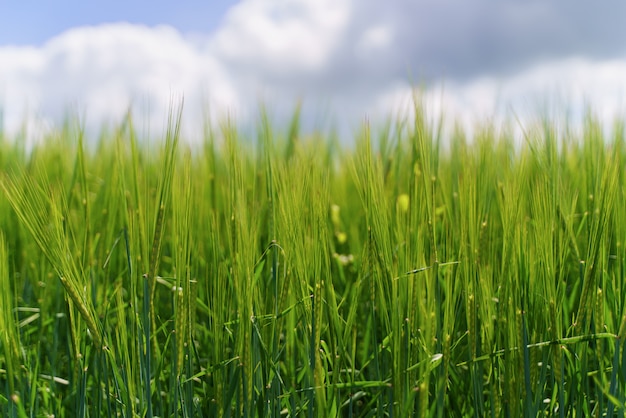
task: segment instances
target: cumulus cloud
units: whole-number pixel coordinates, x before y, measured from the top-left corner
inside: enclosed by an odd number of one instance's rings
[[[243,0],[230,9],[214,32],[188,34],[169,26],[146,26],[124,23],[75,28],[61,34],[38,47],[0,47],[0,99],[7,131],[18,127],[27,114],[57,124],[69,108],[85,114],[87,121],[97,128],[103,121],[118,122],[131,103],[138,117],[148,120],[152,129],[161,130],[172,99],[185,95],[185,117],[190,135],[200,130],[206,103],[217,115],[232,114],[236,120],[254,120],[256,106],[264,100],[278,116],[289,114],[298,99],[304,99],[305,119],[328,113],[347,135],[366,117],[378,121],[409,102],[413,86],[422,86],[434,109],[445,109],[448,116],[457,116],[467,125],[486,117],[538,113],[545,98],[559,96],[577,112],[584,102],[593,105],[601,117],[610,118],[621,111],[626,82],[622,76],[626,68],[626,50],[620,41],[626,34],[626,28],[619,21],[626,3],[610,1],[599,4],[572,4],[564,0],[497,3],[480,0],[467,5],[447,0],[405,2],[383,5],[376,1],[333,0]]]
[[[85,116],[88,123],[118,122],[130,106],[155,127],[161,128],[171,102],[183,96],[191,108],[200,108],[208,93],[220,98],[220,106],[236,108],[240,103],[231,81],[221,65],[210,55],[202,53],[175,30],[166,26],[148,27],[126,24],[112,24],[93,27],[75,28],[54,38],[39,48],[8,47],[0,48],[0,61],[8,64],[0,68],[0,95],[5,112],[5,121],[9,130],[24,119],[26,114],[34,114],[43,122],[59,123],[69,109]]]
[[[238,69],[252,71],[255,75],[260,72],[283,79],[294,74],[316,73],[328,67],[331,53],[348,21],[351,6],[348,2],[330,0],[271,2],[263,0],[250,0],[234,6],[227,15],[222,28],[215,34],[211,42],[212,50],[226,62],[236,67],[247,67]]]

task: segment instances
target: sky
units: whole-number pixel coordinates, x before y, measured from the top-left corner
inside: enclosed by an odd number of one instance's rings
[[[457,2],[448,0],[345,0],[135,1],[82,2],[71,0],[52,2],[0,0],[0,106],[5,133],[15,133],[25,126],[32,132],[59,125],[68,114],[78,115],[86,126],[96,132],[104,124],[117,124],[129,108],[146,131],[162,133],[170,107],[184,98],[184,133],[191,141],[199,139],[203,120],[230,120],[254,124],[259,119],[259,107],[262,103],[277,122],[285,121],[300,102],[305,125],[337,129],[348,138],[363,122],[380,123],[409,109],[414,91],[419,88],[427,108],[434,115],[443,110],[446,118],[470,128],[483,120],[531,120],[547,113],[580,117],[588,106],[607,125],[625,113],[626,71],[626,27],[622,21],[626,13],[626,3],[616,0],[597,2],[518,0]]]

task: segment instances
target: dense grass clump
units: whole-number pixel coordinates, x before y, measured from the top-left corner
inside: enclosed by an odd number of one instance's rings
[[[626,282],[626,141],[620,124],[608,138],[591,116],[578,134],[549,121],[525,129],[526,135],[519,143],[507,129],[487,125],[467,139],[460,128],[445,138],[417,101],[413,117],[375,134],[365,125],[352,147],[342,147],[332,135],[301,135],[297,111],[287,131],[275,130],[263,114],[255,138],[244,138],[230,122],[208,130],[203,144],[190,146],[179,138],[180,115],[173,114],[165,138],[139,141],[130,116],[113,132],[89,142],[71,124],[29,150],[2,135],[0,145],[0,412],[2,416],[108,417],[181,416],[268,417],[531,416],[624,416],[626,399]]]

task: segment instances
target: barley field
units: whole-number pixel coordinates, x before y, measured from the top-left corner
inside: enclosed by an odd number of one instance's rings
[[[166,133],[141,139],[131,115],[98,138],[88,138],[72,120],[27,150],[21,138],[0,134],[0,416],[11,417],[574,417],[624,416],[626,411],[626,201],[626,138],[622,121],[608,134],[590,112],[578,131],[547,117],[524,129],[520,139],[509,128],[485,122],[469,136],[460,128],[444,131],[439,115],[431,115],[418,97],[411,115],[378,127],[364,124],[349,146],[330,132],[302,133],[298,108],[289,124],[276,127],[262,111],[254,137],[241,133],[233,120],[206,127],[203,143],[189,145],[180,134],[180,108],[172,109]]]

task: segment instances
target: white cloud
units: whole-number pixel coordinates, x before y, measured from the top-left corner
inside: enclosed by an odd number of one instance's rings
[[[10,132],[19,128],[27,113],[45,122],[58,123],[68,109],[86,113],[88,124],[97,129],[102,121],[118,122],[131,102],[138,119],[146,119],[153,132],[161,133],[172,98],[185,96],[187,134],[192,136],[201,130],[204,104],[209,103],[214,114],[232,113],[236,121],[254,120],[259,100],[265,100],[278,116],[289,114],[298,99],[304,99],[304,117],[313,120],[326,111],[347,135],[366,117],[375,122],[408,107],[411,95],[410,77],[413,73],[420,81],[419,65],[429,66],[428,55],[419,55],[429,37],[420,32],[415,37],[409,29],[411,19],[395,10],[380,13],[371,1],[361,8],[352,0],[243,0],[230,10],[217,30],[211,34],[187,36],[168,26],[147,27],[122,23],[72,29],[52,39],[41,47],[0,47],[0,105],[4,107],[5,128]],[[579,113],[586,100],[607,121],[624,108],[626,61],[613,57],[575,58],[556,55],[503,73],[486,67],[480,73],[473,68],[470,76],[430,77],[432,84],[425,89],[425,100],[434,113],[444,108],[447,117],[458,117],[468,129],[478,120],[493,117],[499,120],[513,114],[528,119],[545,110],[541,108],[547,100],[562,99],[564,105]],[[436,43],[429,49],[436,59],[445,60],[445,55],[436,55]],[[444,42],[448,49],[455,43]]]
[[[240,105],[238,95],[232,87],[232,82],[223,68],[213,57],[200,51],[176,31],[166,26],[152,28],[127,24],[107,25],[72,29],[51,40],[40,48],[0,48],[0,62],[8,63],[0,69],[0,93],[5,111],[6,128],[10,131],[20,125],[26,111],[45,122],[52,121],[58,122],[68,110],[74,109],[86,113],[88,123],[97,128],[102,121],[118,122],[132,103],[140,118],[148,118],[151,125],[160,131],[172,98],[185,96],[186,103],[199,118],[202,101],[218,97],[220,107],[236,107]]]
[[[320,71],[326,67],[339,38],[348,21],[350,13],[350,2],[331,0],[281,0],[277,1],[249,0],[240,3],[232,8],[225,18],[223,27],[217,32],[211,42],[212,50],[225,61],[237,66],[247,64],[248,70],[257,73],[270,72],[275,75],[285,75],[295,71],[302,73]]]
[[[569,58],[542,63],[508,77],[481,77],[465,83],[451,82],[443,86],[437,85],[427,90],[425,97],[427,103],[433,103],[436,111],[445,109],[447,118],[451,121],[457,120],[468,132],[472,132],[476,124],[490,120],[498,124],[509,122],[516,128],[526,129],[544,117],[559,123],[566,120],[575,129],[579,129],[587,112],[592,111],[609,133],[616,118],[625,118],[626,81],[623,76],[626,72],[626,60],[592,61],[580,58]]]
[[[383,25],[377,25],[366,30],[362,35],[357,45],[357,50],[359,54],[374,54],[383,49],[390,47],[393,37],[392,30],[389,26]]]

